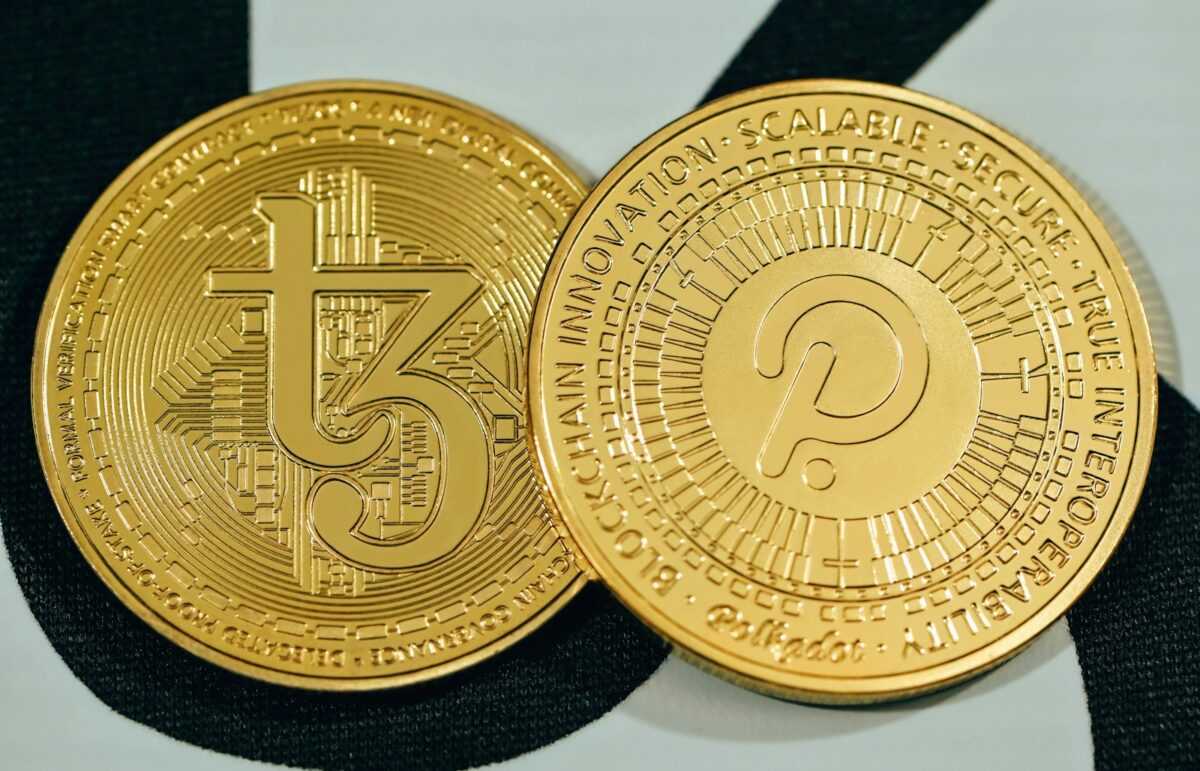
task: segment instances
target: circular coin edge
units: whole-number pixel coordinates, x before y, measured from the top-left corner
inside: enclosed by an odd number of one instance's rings
[[[1009,131],[972,112],[934,96],[894,85],[841,79],[787,80],[738,91],[710,102],[664,125],[632,148],[596,184],[581,203],[556,246],[543,279],[533,317],[529,354],[529,397],[533,419],[529,436],[558,521],[564,522],[577,555],[628,609],[681,652],[684,658],[728,680],[774,696],[817,703],[844,704],[897,700],[939,690],[990,671],[1018,654],[1077,601],[1108,562],[1129,525],[1144,487],[1155,440],[1158,396],[1154,351],[1142,302],[1128,266],[1101,219],[1071,183],[1035,150]],[[724,651],[654,608],[609,562],[571,510],[557,470],[557,461],[548,450],[552,443],[541,375],[551,297],[565,266],[567,254],[581,233],[587,218],[619,181],[648,154],[671,138],[719,114],[775,98],[819,93],[873,96],[942,114],[975,130],[1005,148],[1049,183],[1083,222],[1113,276],[1128,315],[1140,394],[1133,449],[1113,517],[1081,567],[1035,612],[1007,634],[973,652],[913,672],[860,678],[838,678],[786,673],[757,664],[739,668],[724,662],[746,660]],[[687,645],[690,638],[700,645]]]
[[[354,91],[416,97],[476,115],[508,131],[529,151],[560,173],[582,200],[588,189],[579,174],[539,142],[530,132],[482,107],[432,89],[384,80],[356,79],[326,79],[301,82],[259,91],[228,101],[194,117],[166,134],[130,162],[96,199],[64,248],[49,282],[36,327],[31,368],[32,421],[41,469],[57,511],[85,561],[128,610],[170,641],[207,662],[262,682],[320,691],[367,691],[420,683],[457,672],[504,651],[533,633],[580,592],[589,580],[579,561],[579,552],[569,548],[579,572],[552,601],[519,626],[468,655],[412,672],[362,677],[325,677],[281,670],[239,658],[182,631],[130,590],[74,518],[74,511],[61,488],[46,436],[51,432],[50,415],[41,400],[46,383],[43,373],[49,352],[45,339],[63,299],[54,291],[62,287],[75,254],[82,248],[84,239],[118,193],[171,146],[202,129],[248,108],[299,95]],[[565,529],[551,507],[551,519],[561,539]],[[535,481],[541,486],[541,472],[534,464]]]

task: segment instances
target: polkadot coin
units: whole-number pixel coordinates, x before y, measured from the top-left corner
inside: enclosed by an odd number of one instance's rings
[[[551,495],[583,557],[627,605],[695,662],[748,686],[803,701],[852,702],[904,697],[959,681],[1013,655],[1068,608],[1100,570],[1130,521],[1148,469],[1156,417],[1155,366],[1146,319],[1122,256],[1083,198],[1050,165],[1012,135],[956,106],[897,87],[821,79],[773,84],[717,100],[663,128],[629,153],[588,196],[556,248],[535,313],[530,361],[532,436]]]

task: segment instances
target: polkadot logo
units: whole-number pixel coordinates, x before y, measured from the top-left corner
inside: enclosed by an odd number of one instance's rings
[[[930,355],[920,324],[902,299],[879,283],[854,275],[826,275],[807,279],[782,294],[763,314],[753,341],[753,359],[756,376],[788,383],[776,391],[782,394],[756,457],[757,471],[769,478],[781,477],[791,468],[801,446],[813,440],[833,445],[865,444],[886,435],[907,420],[921,400],[929,377]],[[825,490],[836,484],[836,461],[818,456],[804,459],[802,473],[805,484],[815,490]]]

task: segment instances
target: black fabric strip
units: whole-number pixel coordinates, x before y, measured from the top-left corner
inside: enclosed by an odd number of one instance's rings
[[[9,397],[0,452],[0,517],[9,558],[34,615],[67,665],[101,700],[120,713],[178,739],[218,751],[282,764],[327,768],[455,768],[490,763],[546,745],[603,715],[656,670],[667,647],[598,587],[590,587],[542,629],[507,652],[458,675],[420,686],[362,695],[328,695],[265,685],[209,665],[165,640],[123,607],[87,566],[58,517],[39,468],[32,431],[28,389],[35,325],[50,275],[71,234],[105,186],[142,151],[178,125],[209,108],[248,92],[248,14],[244,1],[200,3],[126,3],[28,4],[7,19],[5,46],[0,46],[0,95],[11,114],[0,140],[0,169],[7,184],[0,186],[0,331],[0,386]]]
[[[782,0],[752,35],[707,93],[703,103],[741,89],[776,81],[804,78],[845,78],[903,84],[984,5],[985,0],[924,0],[915,3],[904,0]]]
[[[1116,553],[1089,590],[1067,615],[1081,665],[1091,719],[1097,769],[1200,769],[1200,608],[1200,479],[1195,466],[1200,454],[1200,413],[1174,388],[1160,379],[1160,410],[1155,450],[1143,496],[1131,524]]]
[[[1200,413],[1170,385],[1161,380],[1161,409],[1156,449],[1145,493],[1129,530],[1112,561],[1067,616],[1084,676],[1097,768],[1114,771],[1133,768],[1200,769],[1200,638],[1200,479],[1193,466],[1200,455]],[[783,79],[822,77],[844,77],[903,84],[984,4],[980,2],[880,2],[876,0],[783,0],[757,29],[705,97],[705,102],[739,89]]]
[[[541,631],[505,655],[449,679],[414,688],[353,697],[312,694],[258,684],[203,663],[178,649],[132,616],[94,577],[58,520],[37,464],[26,397],[34,327],[46,284],[63,245],[103,187],[145,147],[186,119],[247,90],[247,20],[244,2],[76,4],[61,9],[33,4],[6,20],[9,44],[0,48],[0,91],[13,114],[0,141],[0,166],[10,184],[0,187],[0,288],[11,301],[0,306],[2,385],[11,396],[0,460],[0,518],[9,555],[31,608],[60,654],[84,683],[115,710],[175,737],[220,751],[285,764],[330,767],[453,767],[490,762],[541,746],[601,715],[656,669],[666,650],[599,588],[590,588]],[[1199,648],[1200,520],[1195,511],[1200,481],[1190,466],[1200,454],[1200,413],[1163,382],[1158,443],[1142,505],[1113,561],[1068,616],[1081,659],[1099,768],[1200,768],[1200,673],[1193,656]],[[983,3],[820,0],[802,3],[785,0],[768,16],[708,92],[705,101],[741,88],[793,77],[846,77],[903,84]]]

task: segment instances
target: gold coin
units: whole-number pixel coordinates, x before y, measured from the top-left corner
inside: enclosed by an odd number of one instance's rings
[[[278,683],[321,689],[365,689],[415,682],[459,669],[509,646],[533,630],[576,593],[585,580],[551,524],[525,438],[526,344],[534,296],[554,243],[583,194],[580,180],[543,146],[516,127],[472,105],[421,89],[370,82],[329,82],[283,88],[240,99],[189,122],[146,152],[111,185],[75,232],[53,279],[38,328],[32,392],[40,457],[60,513],[84,555],[107,585],[139,616],[187,650],[237,672]]]
[[[1097,574],[1129,522],[1148,470],[1156,415],[1155,367],[1146,320],[1121,254],[1079,194],[1043,160],[1008,133],[954,105],[900,88],[848,81],[817,80],[782,83],[734,94],[673,122],[630,152],[589,195],[556,248],[535,314],[531,347],[532,436],[551,494],[584,558],[633,611],[699,664],[753,688],[799,700],[849,702],[899,698],[950,684],[1004,661],[1064,612]]]

